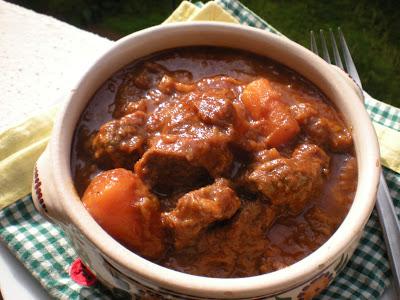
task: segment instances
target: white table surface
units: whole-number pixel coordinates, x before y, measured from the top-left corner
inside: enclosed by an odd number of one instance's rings
[[[55,102],[70,91],[84,70],[93,63],[96,58],[113,44],[113,42],[92,33],[84,31],[48,16],[43,15],[10,3],[0,0],[0,88],[1,92],[0,99],[0,130],[24,119],[36,111],[44,109]]]
[[[111,46],[113,42],[94,34],[84,31],[48,16],[43,15],[10,3],[0,0],[0,126],[0,131],[13,125],[63,99],[75,85],[76,81],[80,76],[94,61],[100,55]],[[48,294],[4,245],[0,241],[0,286],[4,300],[42,300],[51,299]]]
[[[20,263],[4,245],[0,241],[0,268],[1,272],[0,277],[0,287],[4,300],[20,299],[23,300],[48,300],[52,299],[42,287],[37,280],[33,278],[26,268]]]
[[[82,30],[48,16],[43,15],[10,3],[0,0],[0,88],[1,92],[0,101],[0,131],[21,121],[27,117],[57,102],[73,88],[78,78],[94,61],[100,55],[111,46],[113,42],[94,34]],[[27,300],[44,300],[51,299],[47,293],[40,285],[2,243],[0,243],[0,287],[4,300],[22,299]],[[384,294],[383,300],[395,299],[391,289]]]

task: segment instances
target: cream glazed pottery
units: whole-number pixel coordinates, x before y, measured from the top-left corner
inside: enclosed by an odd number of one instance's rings
[[[117,293],[134,298],[147,297],[174,299],[310,299],[324,289],[344,267],[357,245],[363,229],[373,209],[380,171],[378,142],[373,128],[362,101],[362,93],[346,74],[330,65],[307,49],[289,40],[261,30],[245,26],[211,22],[194,22],[157,26],[134,33],[116,42],[83,76],[58,116],[49,145],[36,164],[32,195],[36,208],[45,216],[62,227],[80,257],[100,281]],[[71,144],[75,127],[81,114],[94,93],[113,73],[136,59],[164,49],[195,45],[210,45],[242,49],[271,58],[293,69],[317,85],[334,103],[341,112],[352,131],[358,163],[358,183],[355,198],[348,215],[333,236],[316,251],[293,265],[271,273],[252,277],[229,279],[212,278],[190,275],[165,268],[140,257],[119,244],[100,227],[85,209],[74,187],[70,165]]]

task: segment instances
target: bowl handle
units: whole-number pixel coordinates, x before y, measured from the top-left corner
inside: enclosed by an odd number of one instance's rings
[[[49,144],[41,155],[36,163],[34,170],[32,188],[32,197],[35,208],[46,218],[51,221],[57,223],[66,223],[66,218],[62,211],[62,206],[58,203],[57,199],[58,199],[54,186],[54,182],[50,163]]]

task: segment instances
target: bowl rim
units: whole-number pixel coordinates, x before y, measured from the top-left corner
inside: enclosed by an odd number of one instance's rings
[[[215,278],[192,275],[166,268],[151,262],[139,256],[125,248],[110,236],[99,226],[85,209],[76,192],[72,179],[70,165],[70,151],[72,139],[68,142],[64,135],[66,129],[72,126],[70,119],[70,113],[73,109],[75,101],[79,101],[79,90],[84,88],[85,83],[92,75],[107,56],[147,35],[163,34],[171,30],[221,30],[241,32],[241,34],[256,35],[280,46],[289,48],[296,53],[302,55],[323,72],[325,77],[332,80],[332,88],[347,94],[348,98],[359,97],[344,80],[339,78],[338,73],[320,58],[305,48],[290,40],[262,30],[242,25],[214,22],[188,22],[155,26],[129,35],[116,42],[113,47],[101,56],[80,79],[74,91],[56,119],[50,143],[50,152],[52,172],[57,193],[62,196],[58,198],[58,204],[74,225],[107,257],[126,272],[134,272],[135,276],[145,281],[170,290],[181,291],[190,295],[206,295],[210,297],[228,297],[232,295],[239,297],[262,295],[279,291],[284,287],[289,289],[327,267],[359,237],[366,222],[373,209],[378,180],[379,168],[379,149],[375,133],[368,115],[362,103],[358,101],[351,104],[357,112],[350,115],[353,120],[353,129],[357,129],[363,136],[356,145],[358,164],[363,165],[363,170],[366,174],[361,182],[359,177],[355,199],[345,219],[333,235],[318,249],[301,260],[283,269],[269,273],[250,277],[238,278]],[[360,129],[359,123],[363,124],[363,130]],[[351,111],[349,103],[346,107]]]

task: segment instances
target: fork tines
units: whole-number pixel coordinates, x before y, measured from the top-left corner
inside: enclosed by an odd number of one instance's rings
[[[339,26],[338,30],[339,42],[346,67],[344,67],[339,50],[337,45],[335,36],[331,28],[329,28],[329,32],[331,43],[334,60],[334,64],[336,65],[351,75],[352,77],[359,85],[361,88],[361,82],[356,69],[353,61],[348,47],[343,34]],[[321,28],[319,34],[320,43],[322,47],[322,55],[323,59],[329,63],[331,63],[331,59],[325,37],[324,31]],[[313,31],[310,31],[311,45],[310,49],[316,54],[319,55],[318,51],[317,40],[316,36]]]

